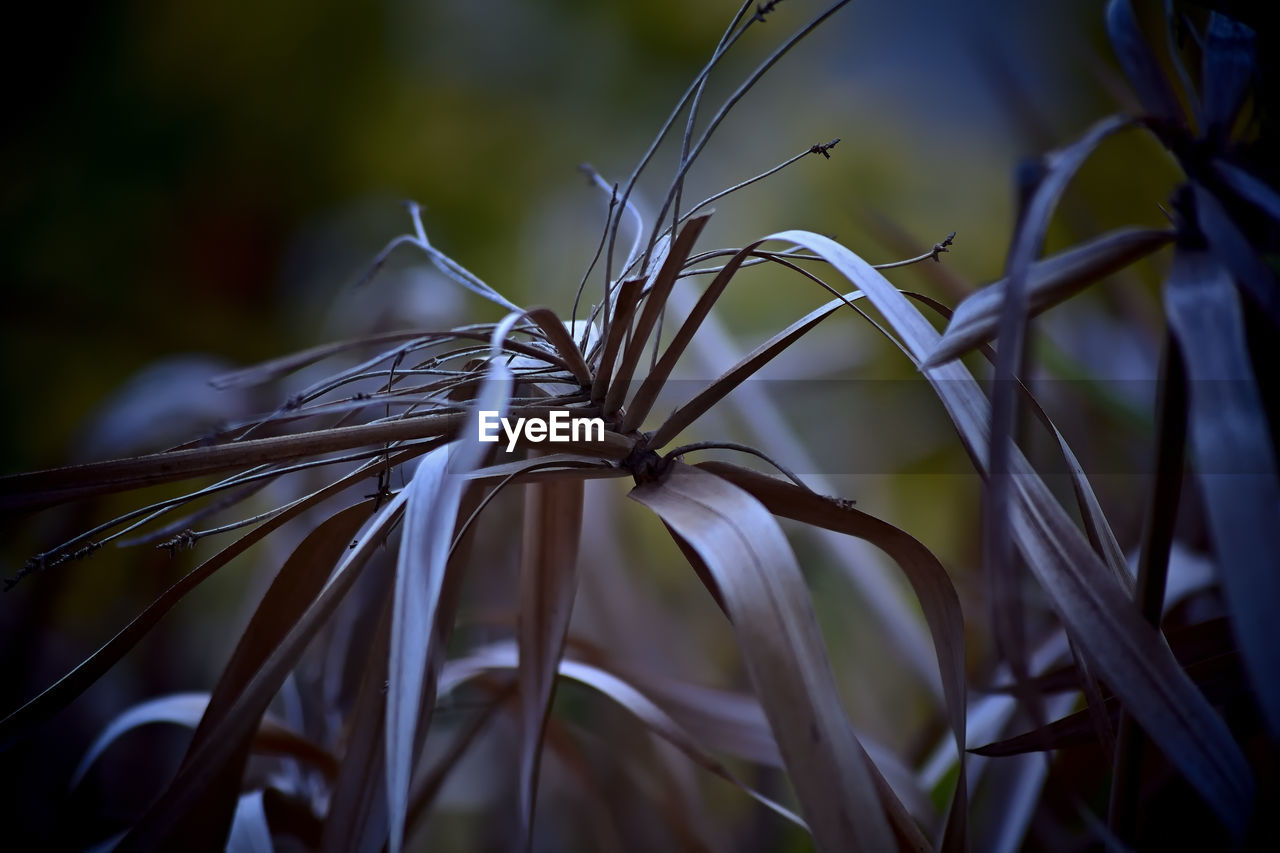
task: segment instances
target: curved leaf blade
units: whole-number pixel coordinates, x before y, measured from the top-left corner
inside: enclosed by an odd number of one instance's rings
[[[733,784],[753,799],[785,818],[808,830],[807,826],[799,816],[745,784],[722,763],[707,751],[703,744],[637,685],[608,670],[580,661],[562,658],[557,667],[559,677],[575,681],[593,689],[614,701],[633,715],[651,731],[677,748],[696,764]],[[440,682],[440,695],[485,672],[516,669],[519,665],[518,652],[510,643],[498,643],[479,650],[471,656],[452,661],[447,665]]]
[[[1027,316],[1034,316],[1076,294],[1088,286],[1154,252],[1171,242],[1173,234],[1168,230],[1126,228],[1113,231],[1052,256],[1032,263],[1026,276]],[[995,337],[1008,286],[1008,279],[1002,279],[975,292],[959,303],[939,343],[924,362],[924,367],[934,367],[945,363],[991,340]]]
[[[1012,532],[1016,545],[1050,599],[1058,615],[1095,666],[1096,671],[1234,834],[1243,834],[1252,808],[1254,783],[1249,766],[1226,725],[1178,665],[1163,638],[1142,617],[1128,595],[1017,448],[1010,450]],[[820,255],[863,291],[902,339],[910,357],[919,366],[936,347],[939,334],[891,283],[853,252],[821,234],[787,230],[769,238],[798,244]],[[990,407],[978,384],[960,361],[922,370],[953,422],[978,472],[987,471]]]
[[[1110,0],[1106,12],[1106,26],[1113,48],[1127,77],[1147,113],[1160,120],[1185,127],[1185,118],[1178,100],[1139,26],[1130,0]]]
[[[489,449],[478,442],[479,411],[495,411],[500,419],[507,412],[512,386],[512,373],[500,359],[491,362],[461,438],[427,454],[405,490],[405,525],[396,565],[386,701],[385,739],[390,851],[396,853],[403,843],[414,764],[417,757],[420,718],[434,707],[434,696],[424,693],[439,655],[442,631],[437,622],[444,596],[445,575],[467,475],[481,465]]]
[[[554,691],[556,676],[563,652],[577,586],[577,560],[582,517],[584,490],[581,479],[528,485],[525,504],[518,625],[519,657],[518,679],[522,720],[519,780],[521,825],[526,849],[531,848],[535,804],[543,734]]]
[[[662,480],[638,485],[629,496],[651,509],[694,550],[714,576],[723,595],[755,691],[765,709],[818,846],[825,850],[885,850],[894,848],[893,835],[882,808],[873,773],[845,715],[803,578],[783,533],[767,510],[746,492],[712,474],[676,462]]]
[[[890,555],[903,571],[917,596],[931,633],[944,692],[947,718],[960,756],[959,776],[948,823],[946,849],[964,849],[967,817],[967,789],[964,756],[966,729],[966,707],[964,623],[958,596],[948,574],[938,559],[920,542],[905,532],[844,502],[808,491],[776,478],[728,463],[712,461],[695,466],[715,474],[748,492],[774,514],[869,541]]]
[[[1195,453],[1193,465],[1202,492],[1232,626],[1267,726],[1273,736],[1280,736],[1280,646],[1275,633],[1276,614],[1280,612],[1280,561],[1271,537],[1280,527],[1280,486],[1270,427],[1245,342],[1244,320],[1238,294],[1228,273],[1209,252],[1179,249],[1165,289],[1166,311],[1181,349],[1190,387],[1190,436]]]

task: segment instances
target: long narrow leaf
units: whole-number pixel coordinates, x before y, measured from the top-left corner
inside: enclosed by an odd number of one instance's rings
[[[1254,31],[1249,27],[1219,12],[1210,12],[1203,50],[1202,98],[1206,123],[1204,132],[1218,144],[1225,144],[1254,76],[1258,72],[1257,63],[1258,40]]]
[[[889,850],[894,843],[868,763],[845,716],[805,584],[783,533],[766,509],[747,493],[719,477],[676,462],[664,478],[637,486],[629,495],[652,510],[693,548],[719,584],[757,696],[762,702],[817,843],[824,850]]]
[[[325,582],[328,568],[336,564],[374,508],[372,500],[341,510],[312,529],[286,561],[262,599],[214,688],[206,711],[187,751],[190,756],[200,749],[252,677],[318,595]],[[225,754],[223,767],[201,796],[199,809],[187,813],[168,835],[165,844],[176,847],[191,847],[210,842],[221,844],[229,831],[251,745],[249,736],[239,742],[218,744]]]
[[[1232,625],[1266,724],[1273,736],[1280,736],[1280,643],[1276,640],[1275,621],[1280,610],[1280,559],[1270,535],[1280,528],[1280,488],[1270,426],[1245,343],[1244,318],[1238,295],[1225,269],[1208,252],[1179,248],[1165,291],[1166,310],[1182,351],[1190,386],[1190,430],[1197,481],[1202,493]]]
[[[639,428],[648,414],[680,357],[684,352],[710,311],[738,270],[758,246],[758,242],[741,249],[733,255],[707,287],[656,364],[643,381],[627,410],[619,430],[625,434]]]
[[[1186,122],[1180,104],[1140,28],[1130,0],[1110,0],[1106,12],[1107,31],[1118,59],[1146,112],[1153,117],[1176,126],[1185,126]]]
[[[1095,239],[1033,263],[1027,273],[1026,286],[1028,316],[1034,316],[1070,297],[1089,285],[1158,250],[1172,240],[1172,231],[1151,229],[1118,229]],[[975,292],[959,304],[938,345],[925,361],[925,368],[941,365],[994,338],[1007,289],[1007,279],[1002,279]]]
[[[236,741],[257,725],[262,710],[275,694],[310,642],[351,590],[373,552],[386,538],[392,525],[403,514],[404,496],[402,492],[393,498],[372,519],[365,534],[336,567],[317,600],[295,624],[238,696],[223,718],[212,730],[207,741],[187,758],[174,780],[150,810],[147,822],[133,829],[118,850],[153,850],[158,848],[185,810],[191,806],[224,765],[226,756],[219,745]]]
[[[1011,452],[1013,536],[1018,547],[1058,613],[1102,677],[1233,833],[1241,833],[1247,823],[1253,798],[1253,780],[1249,767],[1226,725],[1182,671],[1159,634],[1143,620],[1126,593],[1016,447]],[[917,366],[936,348],[938,333],[895,287],[857,255],[830,239],[810,232],[788,230],[770,238],[801,245],[824,257],[854,284],[860,286],[905,343]],[[960,362],[923,370],[952,421],[979,472],[986,471],[990,408],[977,383]]]
[[[93,741],[72,773],[69,787],[73,789],[81,783],[88,772],[112,744],[125,734],[142,726],[163,723],[181,726],[195,730],[209,705],[210,695],[206,693],[180,693],[155,698],[131,707],[112,719]],[[252,745],[254,750],[266,754],[287,755],[331,771],[334,764],[333,756],[292,729],[284,721],[267,713],[254,734]]]
[[[432,452],[423,461],[406,490],[405,528],[397,561],[389,663],[385,743],[391,853],[397,853],[403,843],[410,788],[417,751],[419,721],[425,701],[434,705],[434,695],[424,698],[424,688],[431,680],[427,667],[438,653],[440,630],[437,624],[450,549],[467,475],[481,464],[488,448],[478,442],[479,411],[497,412],[499,417],[506,415],[512,387],[512,373],[500,359],[491,362],[461,439]]]
[[[1029,313],[1028,280],[1034,259],[1040,252],[1054,211],[1073,176],[1106,137],[1128,125],[1125,120],[1113,117],[1098,122],[1078,140],[1046,157],[1046,172],[1033,191],[1015,229],[1007,265],[1007,274],[997,328],[999,345],[992,382],[992,398],[988,432],[987,481],[983,495],[982,540],[990,597],[989,607],[996,649],[1008,662],[1016,684],[1028,678],[1026,657],[1028,653],[1018,572],[1014,562],[1011,517],[1010,449],[1015,441],[1019,398],[1013,380],[1021,372]],[[1042,716],[1035,694],[1028,692],[1021,696],[1035,718]]]
[[[806,824],[795,814],[749,787],[706,750],[704,746],[678,723],[636,685],[599,667],[566,658],[558,663],[559,676],[585,685],[612,699],[642,722],[650,731],[666,740],[700,766],[732,783],[760,803],[785,818],[807,829]],[[444,695],[483,672],[510,670],[518,668],[518,651],[507,642],[484,647],[470,656],[449,662],[440,682],[440,694]]]
[[[649,288],[633,334],[620,360],[604,402],[603,413],[607,416],[616,412],[622,405],[650,335],[666,306],[670,292],[698,237],[709,219],[709,215],[696,216],[686,224],[673,242]]]
[[[844,502],[808,491],[773,477],[723,462],[707,462],[696,466],[711,472],[748,492],[774,514],[867,540],[889,554],[903,571],[916,594],[930,629],[944,692],[947,717],[959,754],[963,755],[966,734],[965,713],[966,709],[964,624],[958,596],[944,567],[925,546],[905,532]],[[967,788],[963,758],[948,824],[946,849],[962,849],[966,838]]]
[[[1197,182],[1191,183],[1195,204],[1195,217],[1197,225],[1220,262],[1229,269],[1238,286],[1260,306],[1276,329],[1280,329],[1280,277],[1266,262],[1214,194]]]
[[[692,399],[673,412],[655,432],[649,443],[653,447],[663,447],[735,388],[755,374],[767,363],[842,306],[862,297],[860,293],[853,293],[814,310],[770,338],[726,371]]]
[[[520,581],[519,631],[520,664],[518,675],[522,724],[519,780],[521,825],[527,850],[531,845],[542,737],[549,710],[577,586],[577,558],[583,506],[583,481],[565,480],[527,486]]]
[[[274,847],[263,798],[263,791],[258,790],[243,794],[238,798],[234,814],[233,823],[226,846],[227,853],[273,853]]]
[[[334,785],[321,836],[321,853],[379,853],[385,845],[388,832],[385,753],[383,749],[391,608],[390,595],[384,595],[385,603],[373,640],[368,649],[365,666],[351,714],[346,745],[337,779]]]
[[[178,601],[215,572],[283,525],[319,503],[339,493],[367,474],[367,467],[363,466],[356,471],[301,499],[205,561],[168,588],[139,615],[101,647],[58,681],[0,721],[0,749],[5,748],[69,704],[129,652]],[[389,457],[392,464],[399,464],[414,455],[413,451]]]
[[[451,434],[465,422],[465,416],[460,413],[445,413],[372,424],[324,429],[289,435],[145,455],[125,459],[71,466],[23,474],[0,477],[0,512],[33,510],[68,501],[194,478],[232,469],[303,458],[362,446]]]

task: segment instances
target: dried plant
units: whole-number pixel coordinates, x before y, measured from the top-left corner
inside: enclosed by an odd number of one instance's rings
[[[1280,644],[1267,622],[1280,606],[1280,573],[1271,532],[1280,528],[1280,498],[1263,341],[1280,322],[1274,262],[1280,197],[1252,171],[1257,125],[1241,117],[1257,57],[1252,31],[1217,12],[1166,59],[1181,80],[1181,98],[1143,39],[1128,0],[1112,0],[1106,20],[1122,65],[1142,103],[1141,119],[1107,119],[1045,159],[1013,235],[1006,277],[948,310],[930,297],[901,290],[846,246],[811,231],[787,230],[729,249],[694,251],[713,202],[811,153],[830,158],[834,140],[683,210],[683,181],[728,111],[781,57],[845,3],[837,3],[779,46],[695,134],[707,78],[725,53],[777,4],[745,4],[625,185],[588,173],[611,200],[599,248],[568,313],[517,306],[431,244],[412,205],[413,232],[392,241],[374,263],[371,276],[396,249],[417,248],[449,279],[509,312],[499,323],[388,333],[325,345],[222,377],[221,387],[267,384],[322,362],[339,366],[273,412],[166,452],[0,479],[0,503],[7,515],[157,485],[220,478],[105,522],[35,557],[12,582],[131,537],[175,551],[238,532],[77,667],[0,723],[5,744],[47,721],[116,664],[185,596],[256,543],[290,525],[306,531],[271,583],[211,692],[153,699],[120,716],[89,750],[82,771],[123,731],[157,719],[190,725],[195,733],[177,774],[116,847],[130,850],[270,844],[273,832],[324,850],[401,850],[427,821],[446,778],[498,713],[517,720],[518,751],[509,764],[518,803],[515,837],[532,844],[543,751],[591,778],[568,727],[551,711],[557,683],[576,682],[614,702],[659,740],[805,831],[822,850],[964,849],[973,833],[1017,846],[1031,812],[1011,807],[971,828],[969,799],[997,770],[967,767],[967,746],[988,757],[1058,750],[1094,740],[1113,758],[1110,821],[1085,821],[1095,840],[1138,842],[1147,740],[1217,817],[1221,838],[1253,842],[1266,834],[1253,810],[1258,769],[1280,734]],[[970,696],[960,600],[944,565],[910,533],[810,487],[759,449],[730,442],[672,443],[729,394],[832,314],[851,314],[893,343],[929,383],[984,483],[984,553],[1007,692]],[[1169,325],[1156,439],[1158,458],[1135,578],[1080,463],[1023,381],[1028,320],[1098,280],[1173,243],[1175,252],[1164,293]],[[753,695],[726,694],[665,677],[572,634],[569,621],[581,578],[594,561],[582,552],[585,480],[631,477],[630,498],[658,517],[731,627]],[[800,565],[776,516],[870,542],[894,560],[916,595],[936,656],[941,744],[932,757],[896,755],[860,737],[849,723]],[[1168,230],[1120,229],[1039,259],[1047,226],[1072,176],[1104,139],[1127,128],[1146,128],[1175,155],[1185,174]],[[829,302],[786,326],[680,405],[663,412],[659,396],[739,270],[775,264],[830,292]],[[1216,557],[1224,615],[1163,635],[1162,608],[1187,438]],[[516,614],[497,615],[483,642],[454,635],[465,583],[504,495],[514,495],[523,513]],[[547,447],[520,436],[515,451],[478,441],[481,411],[527,420],[561,412],[604,420],[604,436]],[[1074,487],[1075,507],[1063,506],[1013,438],[1020,408],[1032,412],[1058,444]],[[631,198],[638,177],[684,115],[679,160],[658,216],[644,224]],[[1038,582],[1062,629],[1030,643],[1019,590],[1024,569]],[[271,708],[293,673],[305,664],[314,676],[308,732]],[[265,483],[296,483],[296,498],[219,526],[200,526],[248,501]],[[711,280],[665,342],[661,331],[678,278],[704,275]],[[713,448],[744,451],[775,467],[781,477],[721,461],[686,462],[685,457]],[[743,761],[782,767],[795,795],[755,788]],[[658,795],[651,806],[690,847],[700,843],[680,810]],[[990,397],[960,356],[976,350],[994,363]],[[1229,726],[1214,704],[1244,705],[1257,712],[1256,724]],[[284,756],[269,779],[247,772],[251,755]],[[443,727],[437,711],[464,707],[473,702],[465,725]],[[1042,724],[1008,738],[1018,705]],[[909,262],[938,261],[954,234]],[[1204,70],[1197,88],[1183,66],[1194,52]],[[646,765],[674,774],[663,755]]]

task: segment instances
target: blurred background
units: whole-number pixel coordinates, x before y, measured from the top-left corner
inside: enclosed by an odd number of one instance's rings
[[[406,249],[370,287],[353,289],[375,253],[411,225],[401,201],[418,200],[431,242],[517,303],[567,308],[598,240],[607,200],[575,167],[588,161],[610,181],[623,181],[714,46],[737,6],[730,2],[449,2],[294,0],[189,4],[112,0],[83,8],[31,3],[3,38],[7,102],[0,193],[0,400],[0,469],[5,473],[165,447],[234,415],[275,408],[279,394],[214,395],[203,380],[219,371],[368,331],[496,320],[500,310],[449,285]],[[813,156],[721,203],[700,247],[734,246],[792,226],[833,235],[875,264],[918,254],[957,231],[945,261],[893,272],[891,280],[953,304],[972,287],[1000,277],[1016,206],[1015,174],[1025,159],[1069,141],[1096,118],[1130,103],[1102,32],[1102,3],[854,2],[782,60],[734,110],[690,174],[685,205],[838,136],[830,161]],[[988,655],[977,565],[977,484],[928,394],[904,392],[911,368],[864,323],[831,320],[769,376],[814,383],[778,384],[780,429],[811,454],[805,473],[825,476],[833,489],[922,538],[956,576],[971,626],[976,671]],[[1129,484],[1140,474],[1161,320],[1151,270],[1143,266],[1063,307],[1038,328],[1037,351],[1072,386],[1051,411],[1077,447],[1127,548],[1137,531]],[[67,801],[66,779],[95,730],[128,703],[169,691],[208,689],[271,570],[215,578],[104,680],[35,738],[4,755],[5,808],[22,837],[40,837]],[[0,599],[3,712],[32,696],[109,637],[191,563],[146,548],[105,552],[28,580]],[[799,542],[856,722],[898,750],[920,756],[941,732],[927,724],[929,691],[913,668],[921,650],[886,637],[859,581],[850,585],[820,543]],[[1156,225],[1175,172],[1153,142],[1127,135],[1108,145],[1082,172],[1050,236],[1050,250],[1125,223]],[[718,311],[730,340],[743,351],[827,299],[818,289],[775,273],[745,275]],[[117,817],[139,808],[180,756],[186,734],[159,726],[105,760],[107,776],[91,780]],[[822,9],[822,3],[788,0],[737,44],[713,76],[703,107],[707,116],[781,40]],[[62,510],[5,524],[4,575],[70,533],[135,505],[129,496],[98,507]],[[658,621],[694,626],[717,616],[665,543],[652,553],[662,569],[645,595]],[[683,676],[735,686],[720,666],[732,645],[722,627],[689,629],[668,642],[688,658]],[[651,214],[665,193],[674,153],[664,147],[642,180],[636,201]],[[644,548],[661,533],[645,518],[596,548]],[[727,406],[720,437],[753,440]],[[716,365],[694,361],[681,376],[711,377]]]

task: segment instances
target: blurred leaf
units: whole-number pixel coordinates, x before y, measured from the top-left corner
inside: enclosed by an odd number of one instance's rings
[[[1049,723],[1044,727],[1009,738],[969,750],[974,754],[992,757],[1006,756],[1097,743],[1097,727],[1091,719],[1090,711],[1085,709]],[[1187,674],[1215,704],[1226,704],[1248,696],[1249,692],[1243,678],[1238,655],[1232,652],[1207,656],[1186,665]],[[1121,709],[1118,701],[1109,695],[1104,701],[1105,713],[1114,725],[1119,718]]]
[[[125,734],[141,726],[159,723],[175,724],[195,730],[209,705],[210,695],[206,693],[180,693],[156,698],[130,707],[111,720],[91,743],[71,776],[69,787],[74,788],[80,784],[91,767],[115,741]],[[334,764],[333,756],[288,727],[282,720],[269,714],[263,717],[261,724],[253,735],[252,747],[256,751],[273,754],[288,755],[330,771]]]
[[[328,572],[316,568],[336,565],[372,512],[372,500],[343,509],[313,528],[288,558],[263,597],[221,675],[189,747],[183,766],[209,744],[210,733],[218,729],[248,684],[312,604],[326,582]],[[195,847],[209,843],[222,847],[234,816],[242,777],[249,755],[251,733],[245,733],[238,741],[224,740],[215,744],[222,755],[214,778],[205,780],[185,811],[170,805],[165,814],[164,846]],[[131,834],[146,837],[155,819],[149,811]],[[272,696],[261,696],[258,705],[240,712],[251,716],[264,714]]]
[[[757,763],[780,768],[785,766],[762,705],[754,696],[716,689],[648,674],[628,672],[623,678],[641,690],[684,728],[692,738],[706,749],[723,752]],[[868,754],[898,798],[919,823],[928,828],[938,824],[938,812],[922,790],[915,770],[889,748],[854,728],[855,733]],[[607,660],[600,663],[603,669],[617,673]]]
[[[263,800],[263,792],[259,790],[243,794],[238,798],[226,847],[227,853],[273,853],[274,848]]]
[[[215,686],[206,711],[187,751],[188,757],[199,750],[248,682],[314,600],[325,583],[327,572],[316,568],[336,565],[372,511],[372,500],[339,511],[313,528],[288,558],[263,597]],[[213,840],[220,844],[226,836],[233,815],[250,746],[249,738],[239,743],[223,742],[224,762],[218,776],[201,794],[199,809],[184,815],[168,836],[166,843],[181,846]]]
[[[1186,122],[1181,107],[1158,61],[1152,52],[1135,16],[1130,0],[1110,0],[1106,12],[1107,31],[1114,51],[1129,81],[1148,115],[1177,127],[1186,127]]]
[[[1049,257],[1033,262],[1027,274],[1026,284],[1028,316],[1034,316],[1076,294],[1088,286],[1158,250],[1172,240],[1173,232],[1165,230],[1125,228],[1113,231]],[[1002,306],[1006,300],[1007,279],[1002,279],[975,292],[957,305],[953,315],[938,345],[923,363],[926,368],[941,365],[993,339],[996,334]]]
[[[1280,329],[1280,281],[1275,272],[1260,256],[1252,243],[1226,211],[1219,200],[1207,189],[1195,181],[1191,183],[1196,224],[1220,263],[1226,266],[1236,282],[1266,314],[1274,328]]]
[[[1019,571],[1015,564],[1012,525],[1011,451],[1016,440],[1019,398],[1014,380],[1022,372],[1026,332],[1030,317],[1029,277],[1061,198],[1081,167],[1106,138],[1129,125],[1125,120],[1111,116],[1096,123],[1079,138],[1044,158],[1044,171],[1032,188],[1015,228],[1007,262],[1007,277],[1001,300],[997,330],[998,349],[993,372],[985,485],[982,510],[982,544],[989,594],[989,609],[995,648],[1009,665],[1016,685],[1028,678],[1028,649]],[[1033,691],[1018,694],[1034,719],[1041,720],[1043,712]]]
[[[1232,164],[1223,158],[1215,158],[1210,166],[1219,179],[1240,197],[1265,213],[1273,220],[1280,223],[1280,193],[1249,172]]]
[[[768,715],[785,762],[818,846],[825,850],[891,850],[893,837],[866,757],[845,716],[805,584],[783,533],[763,506],[744,491],[714,475],[676,462],[662,480],[638,485],[629,495],[652,510],[697,552],[721,589],[754,689]]]
[[[1224,144],[1257,71],[1257,38],[1251,28],[1218,12],[1210,12],[1208,25],[1203,42],[1202,99],[1206,122],[1205,135]]]
[[[789,810],[750,788],[705,749],[701,742],[692,736],[638,687],[615,674],[584,662],[562,658],[557,667],[559,676],[585,685],[610,698],[637,718],[652,732],[670,743],[701,767],[730,782],[758,802],[787,819],[807,828],[804,822]],[[499,643],[481,648],[469,656],[450,661],[441,677],[439,690],[441,697],[484,672],[519,669],[518,650],[510,643]]]
[[[1158,629],[1162,620],[1169,576],[1171,551],[1184,477],[1187,418],[1186,376],[1181,353],[1172,332],[1166,331],[1157,396],[1154,476],[1149,487],[1134,595],[1135,602],[1146,620]],[[1130,715],[1121,712],[1116,737],[1108,814],[1109,825],[1124,838],[1134,838],[1141,784],[1143,757],[1146,750],[1145,735]],[[1089,695],[1090,711],[1098,708],[1093,695]]]
[[[1180,246],[1165,289],[1165,302],[1172,330],[1179,341],[1189,381],[1190,433],[1194,453],[1193,464],[1203,497],[1232,627],[1271,735],[1280,737],[1280,644],[1275,641],[1275,620],[1280,610],[1280,574],[1272,534],[1280,528],[1280,488],[1269,423],[1245,343],[1244,319],[1239,297],[1227,272],[1210,253]]]

